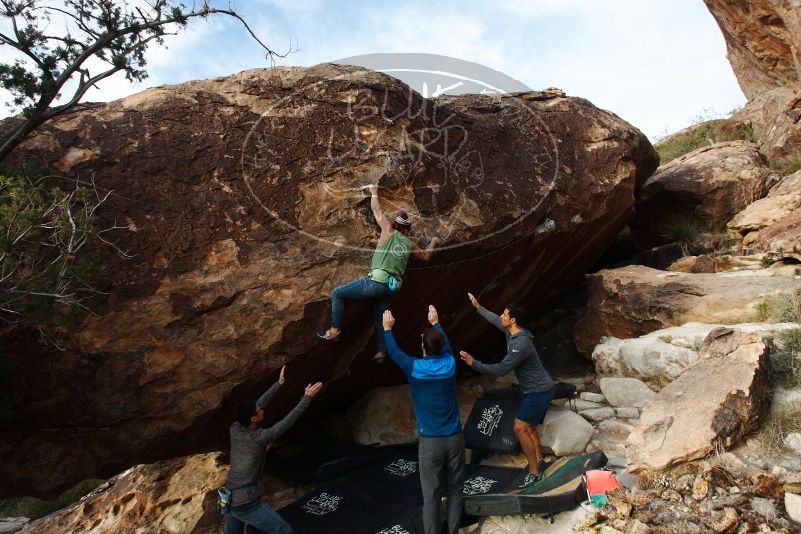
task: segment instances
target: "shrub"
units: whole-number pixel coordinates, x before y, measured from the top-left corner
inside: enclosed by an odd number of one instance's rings
[[[771,455],[781,453],[785,447],[784,439],[788,434],[801,432],[801,408],[796,405],[786,406],[779,405],[772,407],[765,421],[755,436],[760,443],[764,454]]]
[[[677,218],[667,225],[663,235],[668,241],[677,243],[681,246],[682,250],[685,255],[689,255],[689,247],[698,237],[702,230],[698,222],[690,218]]]
[[[717,119],[698,124],[689,128],[682,132],[669,136],[655,144],[655,148],[660,157],[660,165],[664,165],[670,161],[699,148],[710,145],[716,141],[715,136],[716,127],[725,121],[721,119]]]
[[[794,290],[766,296],[756,307],[756,311],[757,317],[760,321],[776,323],[785,322],[801,322],[801,289]]]
[[[796,172],[801,169],[801,150],[789,158],[783,165],[781,170],[783,175],[787,176]]]
[[[771,365],[778,383],[784,387],[789,388],[796,388],[801,386],[801,329],[796,328],[781,332],[779,336],[781,341],[780,347],[771,352]]]
[[[74,503],[95,489],[105,481],[101,479],[87,479],[77,484],[76,486],[64,492],[55,499],[51,500],[43,500],[29,497],[21,498],[0,500],[0,517],[27,517],[33,520],[50,514]]]

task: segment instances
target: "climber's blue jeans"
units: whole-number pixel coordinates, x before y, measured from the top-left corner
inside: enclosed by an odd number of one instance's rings
[[[332,291],[332,327],[339,329],[344,311],[344,299],[370,299],[374,301],[374,320],[376,333],[377,351],[386,353],[387,351],[382,322],[383,312],[389,309],[394,294],[389,289],[388,284],[375,281],[367,277],[339,286]]]
[[[238,507],[231,507],[229,513],[224,513],[225,534],[242,534],[246,525],[259,529],[260,531],[272,534],[292,534],[293,531],[291,527],[278,513],[274,511],[265,503],[258,501],[251,504]]]

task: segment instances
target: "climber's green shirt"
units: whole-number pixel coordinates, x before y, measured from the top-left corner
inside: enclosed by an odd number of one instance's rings
[[[404,273],[411,251],[411,240],[400,232],[395,230],[387,242],[377,247],[372,258],[371,269],[369,276],[372,280],[383,283],[388,283],[390,273],[399,277]]]

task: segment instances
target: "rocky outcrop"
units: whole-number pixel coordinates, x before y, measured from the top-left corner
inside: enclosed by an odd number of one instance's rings
[[[640,191],[636,207],[637,214],[630,225],[632,240],[638,248],[645,249],[676,240],[676,226],[691,225],[696,231],[716,229],[725,225],[733,216],[752,202],[763,197],[779,176],[769,166],[754,144],[743,141],[732,141],[701,148],[673,160],[659,168],[645,183]]]
[[[793,269],[768,269],[709,274],[666,272],[639,266],[630,266],[617,269],[603,270],[587,276],[589,297],[586,313],[574,328],[574,339],[580,352],[589,358],[602,337],[634,338],[657,330],[690,322],[731,323],[752,322],[756,317],[756,307],[767,295],[801,287],[801,281],[795,277]]]
[[[711,331],[705,340],[698,361],[658,393],[642,410],[639,423],[629,436],[626,445],[628,466],[632,472],[663,469],[690,460],[702,458],[714,450],[718,443],[727,448],[757,427],[766,415],[769,407],[771,382],[768,345],[757,332],[743,333],[724,328]]]
[[[498,308],[511,299],[542,305],[585,272],[631,218],[635,190],[656,167],[656,155],[644,135],[612,114],[556,91],[505,96],[470,95],[428,101],[392,77],[354,67],[326,66],[251,70],[229,77],[153,89],[115,102],[85,108],[51,122],[11,154],[14,163],[37,161],[113,192],[101,214],[105,224],[125,227],[105,236],[134,257],[123,261],[113,249],[97,249],[97,264],[104,274],[97,300],[64,353],[33,347],[24,332],[5,332],[3,341],[14,372],[15,424],[0,435],[0,456],[26,449],[27,454],[0,466],[3,493],[41,493],[91,475],[110,474],[134,463],[224,445],[234,401],[259,394],[287,363],[288,382],[269,409],[270,418],[293,406],[307,382],[321,380],[327,388],[313,406],[318,412],[340,409],[373,387],[401,379],[391,365],[377,371],[370,362],[372,323],[367,305],[348,305],[341,343],[321,347],[313,332],[328,323],[329,294],[335,286],[365,275],[377,233],[363,185],[379,182],[384,210],[405,207],[413,216],[415,237],[424,246],[437,234],[447,243],[427,267],[412,262],[393,306],[398,318],[417,317],[434,298],[453,342],[468,348],[490,327],[473,314],[463,295],[471,289],[486,307]],[[417,337],[419,322],[399,320],[399,339]]]
[[[801,17],[798,2],[782,0],[704,0],[722,31],[728,48],[728,57],[741,88],[750,102],[731,118],[733,123],[743,123],[753,128],[759,141],[761,150],[777,168],[801,151],[801,36]]]
[[[728,223],[728,227],[742,234],[744,244],[756,251],[768,253],[771,259],[792,258],[801,262],[801,170],[785,178],[770,191],[767,196],[749,205],[739,213]]]
[[[750,99],[777,87],[787,87],[801,91],[801,16],[796,2],[784,0],[704,0],[722,31],[727,45],[729,59],[743,92]]]
[[[221,532],[221,517],[216,508],[217,489],[225,483],[228,469],[222,462],[222,453],[209,453],[144,465],[138,465],[110,479],[77,503],[34,522],[22,530],[22,534],[47,534],[73,532],[113,532],[117,534],[147,534],[155,532],[210,534]]]
[[[680,326],[667,328],[658,330],[634,339],[606,338],[594,348],[592,356],[596,371],[601,376],[623,376],[636,378],[644,382],[653,389],[657,391],[674,380],[698,360],[698,353],[704,339],[712,330],[723,327],[730,328],[743,332],[757,332],[765,338],[772,337],[785,330],[801,327],[798,323],[744,323],[733,325],[710,324],[695,322],[690,322]]]

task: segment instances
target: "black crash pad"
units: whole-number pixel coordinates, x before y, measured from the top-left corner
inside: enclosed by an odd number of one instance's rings
[[[490,492],[465,498],[465,513],[481,516],[519,514],[553,514],[572,509],[586,498],[582,489],[581,477],[586,471],[600,468],[606,465],[607,459],[603,452],[597,451],[583,455],[558,459],[546,469],[543,480],[522,490],[516,488],[517,481],[513,482],[505,492]]]
[[[381,530],[390,518],[400,517],[409,510],[418,508],[422,502],[422,496],[419,479],[416,445],[404,447],[376,447],[386,454],[372,463],[343,475],[323,485],[317,490],[278,511],[292,526],[295,534],[310,534],[340,532],[371,534]]]
[[[489,391],[476,401],[469,415],[464,428],[464,434],[466,447],[477,450],[508,454],[516,454],[520,453],[520,447],[514,431],[514,422],[522,397],[522,393],[518,387],[512,387]]]

